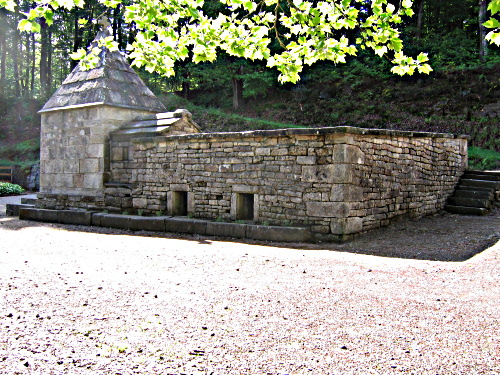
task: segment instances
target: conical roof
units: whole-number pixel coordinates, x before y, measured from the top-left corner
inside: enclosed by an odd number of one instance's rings
[[[107,49],[103,49],[100,54],[99,64],[94,68],[86,71],[81,69],[80,64],[70,73],[59,88],[42,108],[41,113],[58,110],[96,105],[106,105],[159,112],[165,111],[165,107],[144,83],[130,66],[123,55],[118,51],[111,52]],[[105,27],[104,30],[100,31],[92,43],[91,48],[97,46],[97,40],[111,35],[109,29]]]

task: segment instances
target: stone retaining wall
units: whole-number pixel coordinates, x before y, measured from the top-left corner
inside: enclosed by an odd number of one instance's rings
[[[441,211],[467,165],[467,142],[465,138],[442,134],[371,130],[347,127],[327,128],[182,135],[132,140],[128,160],[111,160],[111,181],[116,185],[106,188],[106,200],[116,208],[122,201],[129,209],[147,214],[166,213],[173,216],[176,209],[176,195],[184,196],[187,214],[197,218],[231,221],[238,220],[242,204],[253,211],[249,220],[277,225],[297,225],[309,227],[317,238],[336,239],[387,224],[393,219],[403,215],[418,217]],[[121,139],[119,147],[125,147]]]
[[[448,134],[420,133],[340,127],[335,128],[297,129],[232,133],[205,133],[116,140],[110,144],[111,156],[110,169],[110,181],[101,195],[39,194],[39,207],[63,209],[78,208],[116,212],[138,213],[142,215],[177,215],[222,221],[250,221],[274,225],[309,227],[315,239],[333,240],[349,238],[350,235],[388,224],[392,220],[404,215],[418,217],[435,213],[443,208],[447,199],[452,193],[467,164],[467,141],[465,137],[455,137]],[[114,152],[115,147],[129,152]]]

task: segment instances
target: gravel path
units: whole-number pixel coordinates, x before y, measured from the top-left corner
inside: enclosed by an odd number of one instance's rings
[[[372,232],[373,244],[366,237],[347,245],[311,245],[305,250],[260,244],[227,242],[210,238],[184,237],[147,233],[132,237],[128,232],[28,222],[2,216],[0,222],[0,374],[475,374],[500,374],[499,310],[500,250],[497,233],[500,229],[498,211],[484,220],[453,215],[399,223],[405,230]],[[434,244],[440,251],[430,249],[429,240],[435,222],[454,222],[477,228],[468,234],[462,230],[462,237],[473,236],[468,243],[494,245],[464,262],[429,261],[431,252],[443,254],[443,244]],[[427,239],[417,260],[391,256],[391,252],[384,251],[382,239],[400,232],[411,240],[414,251],[419,250],[416,232]]]

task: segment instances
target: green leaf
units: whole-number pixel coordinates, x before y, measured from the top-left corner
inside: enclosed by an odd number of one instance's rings
[[[500,26],[500,21],[494,18],[490,18],[489,20],[482,24],[486,27],[489,28],[499,28]]]
[[[4,8],[8,10],[9,11],[14,12],[15,10],[16,5],[15,1],[11,0],[0,0],[0,8]]]
[[[39,33],[40,31],[40,26],[36,21],[32,21],[27,19],[22,19],[18,24],[18,29],[23,32],[32,32]]]
[[[74,60],[81,60],[86,57],[86,53],[85,49],[81,48],[75,52],[71,54],[70,53],[70,57]]]
[[[417,57],[418,62],[423,63],[423,62],[427,62],[429,59],[427,54],[425,53],[420,53]]]
[[[18,28],[20,31],[24,31],[28,32],[31,31],[31,21],[30,21],[26,19],[21,19],[23,20],[19,21]]]
[[[402,3],[403,8],[411,8],[412,6],[412,2],[413,4],[412,0],[403,0]]]
[[[49,9],[48,8],[44,15],[44,17],[46,21],[47,25],[49,25],[49,26],[53,24],[53,11]]]
[[[485,39],[498,46],[500,46],[500,33],[498,32],[491,31],[486,35]]]
[[[243,4],[244,9],[248,11],[250,13],[254,12],[257,8],[257,4],[251,1],[245,1]]]
[[[492,15],[493,15],[499,12],[500,10],[500,0],[492,0],[489,4],[488,7],[488,11],[489,9]]]
[[[425,64],[418,67],[419,74],[420,73],[425,74],[429,74],[429,73],[434,70],[427,64]]]

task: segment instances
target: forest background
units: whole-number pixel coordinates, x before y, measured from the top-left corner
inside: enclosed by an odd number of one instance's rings
[[[297,84],[279,84],[277,71],[265,67],[265,63],[254,62],[221,54],[214,63],[177,62],[175,77],[167,78],[138,69],[139,75],[169,109],[187,108],[204,131],[235,131],[299,126],[316,127],[345,125],[374,128],[445,132],[470,135],[471,165],[477,168],[500,168],[500,48],[485,42],[482,24],[488,19],[487,0],[416,0],[414,4],[415,15],[400,25],[407,54],[415,56],[422,51],[428,53],[433,72],[429,75],[396,76],[390,72],[391,63],[369,52],[361,52],[344,64],[321,62],[306,68]],[[37,112],[76,65],[69,54],[89,45],[96,35],[98,27],[94,21],[106,11],[96,0],[87,0],[85,9],[75,9],[55,14],[52,26],[42,21],[40,34],[19,31],[17,26],[23,12],[29,12],[30,1],[18,0],[19,9],[16,14],[0,8],[0,165],[15,165],[26,171],[38,161],[40,120]],[[122,5],[106,14],[111,20],[114,39],[123,50],[135,38],[134,24],[124,22]],[[219,11],[222,5],[219,1],[207,0],[203,9],[208,13]]]

